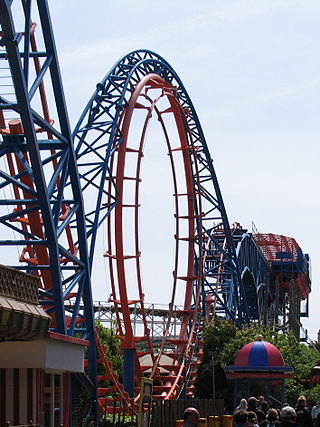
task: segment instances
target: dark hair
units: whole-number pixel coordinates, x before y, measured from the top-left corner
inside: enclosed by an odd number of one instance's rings
[[[234,411],[233,418],[236,424],[241,423],[245,423],[248,419],[248,415],[249,415],[247,411],[240,410],[235,412]]]
[[[264,411],[260,409],[256,409],[255,413],[256,413],[258,421],[258,423],[259,423],[266,418],[266,415]]]
[[[249,411],[248,414],[248,419],[250,422],[254,422],[257,421],[257,417],[255,412],[253,411]]]
[[[274,421],[278,419],[278,411],[274,408],[270,408],[268,411],[266,418],[270,421]]]
[[[183,416],[183,420],[186,420],[188,417],[194,415],[195,413],[198,417],[199,419],[199,413],[197,409],[195,408],[189,407],[191,408],[188,408],[184,411]]]
[[[297,400],[297,404],[300,405],[303,403],[307,403],[306,398],[305,396],[300,396]]]
[[[256,411],[255,410],[257,406],[258,401],[257,400],[255,397],[250,397],[248,400],[248,409],[252,411]]]

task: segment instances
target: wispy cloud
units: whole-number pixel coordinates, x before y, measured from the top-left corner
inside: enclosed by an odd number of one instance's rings
[[[213,117],[223,119],[232,116],[234,112],[240,109],[246,108],[246,109],[261,105],[274,103],[274,102],[294,96],[316,87],[320,87],[320,77],[315,79],[310,79],[293,86],[287,87],[277,88],[267,93],[261,94],[257,96],[252,96],[248,95],[236,101],[226,103],[219,108],[207,112],[207,113],[201,114],[206,121]]]
[[[104,55],[112,53],[119,55],[119,52],[126,52],[130,50],[151,45],[156,44],[160,41],[164,42],[169,41],[176,37],[183,37],[187,41],[190,36],[198,31],[217,28],[222,25],[228,24],[255,16],[269,13],[280,5],[281,1],[270,0],[267,2],[258,2],[255,0],[242,0],[238,1],[216,5],[215,2],[200,13],[188,18],[176,19],[163,23],[145,31],[141,31],[118,38],[112,38],[82,45],[73,51],[63,54],[60,59],[63,65],[73,64],[91,60],[99,55]]]
[[[314,79],[303,82],[295,86],[284,88],[279,89],[268,94],[262,96],[255,101],[255,104],[260,104],[267,103],[275,101],[279,99],[290,97],[290,96],[298,94],[307,90],[315,87],[320,86],[320,78],[316,79]]]

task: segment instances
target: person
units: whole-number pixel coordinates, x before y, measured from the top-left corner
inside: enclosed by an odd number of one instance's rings
[[[258,401],[255,397],[250,397],[248,400],[248,410],[251,411],[256,412]]]
[[[243,410],[238,410],[233,413],[234,426],[237,427],[247,427],[248,425],[248,412]]]
[[[200,415],[197,409],[192,407],[186,408],[183,414],[183,422],[182,426],[185,427],[193,427],[197,426],[198,422],[200,418]]]
[[[247,400],[245,399],[241,399],[238,406],[235,409],[235,411],[244,410],[242,411],[247,411],[248,407]]]
[[[317,400],[315,406],[312,407],[311,412],[311,416],[315,426],[318,427],[320,427],[320,400]],[[319,420],[318,418],[319,415]]]
[[[266,414],[262,409],[258,408],[257,408],[255,412],[258,420],[258,424],[260,425],[262,421],[266,419]]]
[[[296,422],[299,427],[313,427],[313,423],[311,415],[308,409],[307,404],[306,398],[305,396],[301,396],[297,399],[297,403],[294,409],[295,409],[296,415]]]
[[[260,408],[266,415],[270,407],[268,402],[265,399],[263,402],[261,402]]]
[[[249,411],[248,414],[248,425],[252,427],[259,427],[258,422],[257,416],[255,412],[251,411]]]
[[[280,422],[279,427],[293,427],[297,425],[296,422],[296,414],[295,409],[290,406],[284,406],[280,411]]]
[[[278,427],[279,423],[280,423],[278,418],[278,413],[277,409],[273,408],[270,408],[267,413],[266,417],[267,418],[259,423],[260,427]]]
[[[265,414],[267,414],[269,407],[269,405],[265,398],[262,395],[258,397],[258,401],[257,408],[258,409],[262,410]]]

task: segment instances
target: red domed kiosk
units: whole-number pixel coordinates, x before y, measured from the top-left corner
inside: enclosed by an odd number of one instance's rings
[[[226,378],[234,380],[234,406],[240,398],[250,397],[256,389],[259,394],[264,394],[276,400],[280,399],[279,403],[284,401],[284,380],[292,378],[294,368],[285,366],[283,358],[281,353],[276,346],[258,337],[257,341],[251,342],[245,345],[236,355],[234,366],[225,366]],[[273,394],[277,394],[278,398],[274,398]]]

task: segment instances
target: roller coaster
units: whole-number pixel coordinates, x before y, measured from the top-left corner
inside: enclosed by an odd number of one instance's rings
[[[193,393],[192,386],[202,354],[202,322],[222,318],[231,319],[239,327],[252,323],[277,324],[283,328],[292,328],[299,336],[301,311],[300,302],[307,299],[310,291],[309,260],[293,238],[270,234],[250,233],[238,224],[230,225],[210,153],[194,106],[180,78],[168,62],[156,53],[146,50],[137,50],[122,57],[98,84],[73,131],[70,126],[49,10],[46,0],[33,3],[29,0],[16,1],[0,0],[1,41],[0,62],[0,159],[0,187],[2,194],[0,205],[0,244],[3,264],[37,277],[39,281],[39,303],[51,317],[51,330],[56,333],[89,341],[86,380],[99,407],[105,407],[107,400],[103,398],[97,368],[98,361],[104,363],[108,379],[132,409],[138,399],[141,378],[147,376],[154,380],[153,395],[155,399],[176,399]],[[148,130],[153,119],[157,122],[168,155],[173,189],[174,247],[174,264],[171,285],[171,298],[166,310],[161,342],[156,345],[151,332],[142,281],[143,248],[140,243],[141,191],[143,184],[143,164]],[[124,361],[123,384],[119,381],[106,357],[95,326],[95,313],[92,292],[95,285],[91,279],[97,244],[103,224],[106,231],[106,256],[111,293],[106,299],[117,323],[117,334],[121,341]],[[133,327],[134,313],[139,313],[141,326],[138,336]],[[179,321],[178,331],[172,332],[177,317]]]

